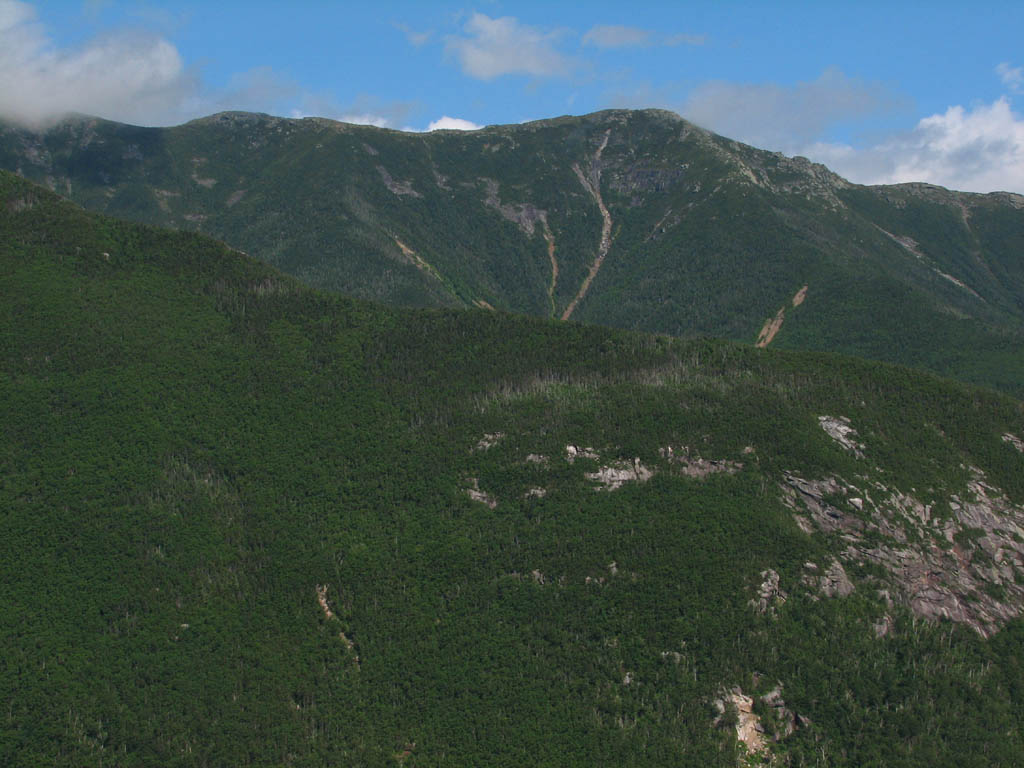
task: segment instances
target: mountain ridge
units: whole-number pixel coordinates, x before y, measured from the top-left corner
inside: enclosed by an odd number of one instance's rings
[[[42,133],[0,128],[0,165],[33,178],[93,209],[148,223],[207,232],[318,287],[409,306],[480,306],[562,318],[588,278],[588,290],[571,312],[573,320],[682,336],[715,335],[755,343],[761,328],[800,287],[808,285],[807,302],[789,313],[771,344],[842,351],[916,365],[1020,394],[1024,389],[1024,367],[1010,351],[1024,340],[1024,199],[1011,193],[960,193],[925,184],[861,187],[806,159],[767,152],[718,136],[665,111],[610,110],[581,117],[566,116],[519,125],[415,134],[311,118],[295,119],[224,112],[170,129],[139,129],[108,122],[75,120]],[[605,255],[592,277],[607,221],[592,191],[598,190],[611,223]],[[607,134],[607,147],[595,164],[595,154]]]

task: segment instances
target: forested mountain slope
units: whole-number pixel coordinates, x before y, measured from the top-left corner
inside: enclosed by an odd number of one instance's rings
[[[96,210],[134,220],[209,233],[311,284],[353,296],[410,306],[478,306],[683,336],[709,335],[780,346],[839,351],[918,366],[1022,395],[1024,385],[1024,197],[1010,194],[968,195],[926,185],[864,187],[850,184],[821,166],[746,146],[698,128],[667,111],[610,111],[468,132],[406,133],[316,119],[291,120],[247,113],[224,113],[169,129],[141,128],[86,118],[73,118],[43,133],[0,127],[0,164]]]
[[[165,231],[90,214],[12,175],[0,173],[0,686],[0,763],[7,765],[734,765],[746,753],[792,765],[1018,765],[1024,715],[1024,408],[1014,399],[898,367],[837,356],[639,334],[481,310],[400,310],[321,293],[201,235]]]

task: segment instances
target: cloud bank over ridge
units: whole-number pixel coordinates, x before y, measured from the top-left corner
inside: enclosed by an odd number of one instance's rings
[[[213,74],[205,49],[177,48],[173,24],[149,24],[162,33],[142,31],[132,13],[125,17],[133,28],[107,26],[104,32],[70,46],[59,44],[40,19],[48,5],[14,0],[0,0],[0,118],[42,129],[68,113],[83,113],[140,125],[172,125],[223,110],[247,110],[297,117],[314,116],[403,130],[476,130],[478,123],[449,115],[469,115],[491,123],[558,114],[558,108],[587,113],[607,106],[666,107],[716,132],[766,149],[805,155],[860,183],[925,181],[968,191],[1024,190],[1024,117],[1018,103],[1024,91],[1024,67],[1000,53],[986,67],[993,86],[979,102],[960,95],[913,114],[912,100],[888,86],[828,66],[817,78],[794,82],[745,82],[716,76],[720,70],[706,65],[701,76],[678,75],[675,82],[656,73],[645,86],[642,71],[645,61],[701,63],[724,55],[721,33],[691,34],[638,17],[635,26],[554,15],[491,17],[483,13],[423,16],[386,22],[391,34],[420,58],[403,63],[400,53],[375,40],[373,55],[395,67],[388,80],[338,99],[335,93],[352,79],[319,81],[271,58],[265,45],[253,57],[220,62],[241,67]],[[393,83],[405,84],[412,65],[431,78],[427,89],[406,86],[425,100],[404,100],[401,89],[389,93]],[[494,106],[521,100],[514,113]],[[300,38],[306,44],[309,30],[302,28]]]
[[[853,182],[868,184],[927,182],[963,191],[986,192],[1002,190],[1024,193],[1024,116],[1014,110],[1012,95],[1020,89],[1021,68],[1002,63],[994,71],[1009,92],[989,103],[950,106],[943,112],[920,118],[912,129],[862,144],[832,142],[821,139],[835,125],[885,113],[902,105],[902,101],[882,85],[863,82],[832,68],[813,81],[787,85],[711,81],[697,86],[682,102],[643,90],[633,95],[618,94],[615,99],[630,106],[658,105],[673,109],[689,120],[718,133],[758,147],[803,156],[826,165]]]
[[[177,119],[198,96],[199,81],[187,71],[177,49],[166,40],[139,32],[114,33],[92,40],[78,49],[62,50],[56,48],[36,19],[35,8],[17,0],[0,0],[0,115],[31,125],[41,125],[70,112],[100,114],[124,121],[154,124]]]
[[[1003,96],[990,104],[982,104],[969,109],[952,105],[944,113],[922,118],[914,129],[865,148],[855,148],[849,145],[818,142],[804,147],[803,154],[830,167],[853,181],[876,184],[924,181],[963,191],[986,192],[1000,190],[1024,193],[1024,117],[1014,112],[1007,97]]]

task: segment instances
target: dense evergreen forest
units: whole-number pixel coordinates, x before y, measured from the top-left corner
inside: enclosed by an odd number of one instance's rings
[[[427,765],[574,765],[1019,766],[1024,745],[1024,567],[1024,405],[1008,396],[888,364],[820,353],[765,349],[709,339],[679,339],[482,310],[399,309],[323,293],[200,234],[169,231],[93,215],[11,174],[0,173],[0,687],[0,763],[12,766]],[[959,559],[959,570],[912,585],[870,553],[896,551]],[[966,606],[966,615],[923,616],[925,586]],[[832,490],[816,497],[791,490],[828,479]],[[752,717],[759,723],[760,746],[739,738]],[[848,529],[824,526],[829,513]]]

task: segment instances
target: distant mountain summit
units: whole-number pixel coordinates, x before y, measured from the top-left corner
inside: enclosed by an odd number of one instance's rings
[[[315,118],[297,120],[230,111],[167,129],[143,128],[76,116],[40,134],[10,126],[0,128],[0,165],[99,211],[124,218],[210,234],[317,287],[405,306],[473,306],[685,336],[714,335],[766,345],[841,351],[918,366],[1024,394],[1024,197],[1008,193],[967,194],[923,184],[868,187],[852,184],[819,164],[758,149],[718,136],[663,110],[610,110],[579,117],[563,117],[465,132],[406,133]]]

